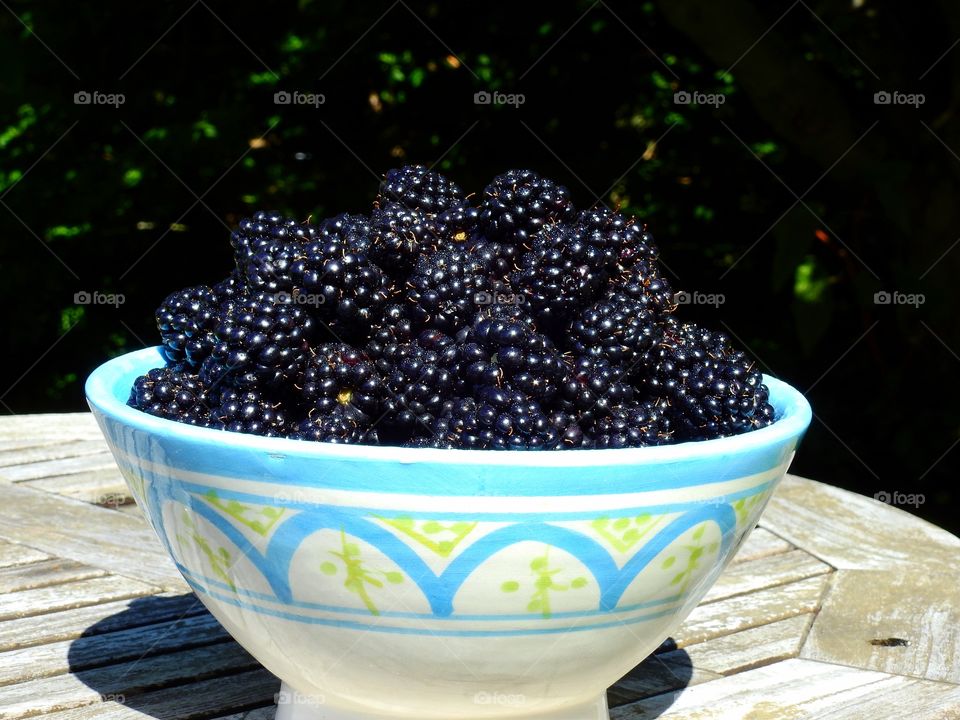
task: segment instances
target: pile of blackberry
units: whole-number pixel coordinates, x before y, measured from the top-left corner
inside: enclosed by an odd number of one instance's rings
[[[468,194],[447,177],[419,164],[387,171],[369,215],[342,214],[313,224],[266,211],[241,221],[231,237],[235,269],[221,282],[178,290],[165,299],[155,314],[167,364],[135,380],[128,403],[139,410],[170,420],[224,430],[305,441],[471,449],[538,450],[623,448],[703,440],[738,434],[771,424],[776,419],[756,364],[725,335],[677,320],[673,290],[659,267],[657,245],[644,224],[607,208],[577,209],[566,188],[529,170],[511,170],[493,179],[479,195]]]

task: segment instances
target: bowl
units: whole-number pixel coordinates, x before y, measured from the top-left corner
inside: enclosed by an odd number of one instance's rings
[[[134,378],[164,362],[157,347],[114,358],[94,371],[86,383],[87,399],[134,497],[187,582],[228,632],[282,682],[277,717],[282,720],[469,719],[514,717],[579,720],[607,719],[605,689],[660,645],[698,603],[749,534],[791,460],[812,415],[804,396],[783,382],[765,376],[777,420],[768,427],[734,437],[659,447],[601,450],[507,452],[342,445],[252,436],[186,425],[150,416],[125,405]]]

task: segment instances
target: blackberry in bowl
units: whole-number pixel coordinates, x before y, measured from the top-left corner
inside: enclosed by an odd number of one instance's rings
[[[340,720],[522,717],[561,720],[607,719],[604,690],[656,648],[696,606],[748,535],[790,463],[812,414],[800,392],[760,371],[727,337],[675,318],[675,303],[644,300],[662,293],[651,236],[632,220],[597,211],[586,222],[568,204],[566,191],[535,176],[515,172],[514,186],[501,179],[496,202],[535,202],[522,213],[524,232],[440,239],[450,248],[423,249],[425,262],[412,257],[413,286],[366,254],[375,225],[351,216],[348,242],[267,212],[241,225],[284,242],[236,242],[256,255],[283,253],[277,293],[232,274],[229,294],[186,292],[165,301],[159,345],[109,360],[86,381],[87,399],[137,502],[178,567],[208,609],[247,650],[282,680],[294,703],[280,707],[281,720]],[[381,193],[434,211],[447,202],[467,202],[455,186],[419,170],[391,175]],[[476,259],[491,242],[518,243],[523,271]],[[547,287],[576,288],[576,301],[550,301]],[[507,707],[484,699],[500,695],[524,699]],[[595,277],[581,274],[578,263],[596,261]],[[357,284],[355,266],[375,282]],[[348,248],[341,256],[329,253],[329,242]],[[468,274],[453,269],[469,257]]]

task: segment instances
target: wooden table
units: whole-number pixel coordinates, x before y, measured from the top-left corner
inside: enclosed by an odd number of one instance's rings
[[[960,719],[960,539],[913,516],[873,500],[809,480],[787,476],[753,534],[711,592],[667,643],[608,691],[612,720],[649,718],[791,720],[811,718],[889,720]],[[231,639],[186,586],[134,505],[89,413],[0,417],[0,718],[43,717],[47,720],[166,718],[273,719],[279,682]]]

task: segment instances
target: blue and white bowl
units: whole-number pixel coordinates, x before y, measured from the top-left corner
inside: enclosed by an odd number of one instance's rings
[[[134,378],[163,363],[158,348],[150,348],[116,358],[99,367],[86,382],[87,399],[133,493],[173,560],[209,610],[242,645],[285,683],[278,718],[341,720],[518,717],[587,720],[606,718],[605,689],[656,648],[700,601],[751,530],[789,465],[812,414],[802,394],[776,379],[765,377],[778,420],[771,426],[736,437],[662,447],[609,450],[505,452],[337,445],[251,436],[185,425],[147,415],[125,405]]]

